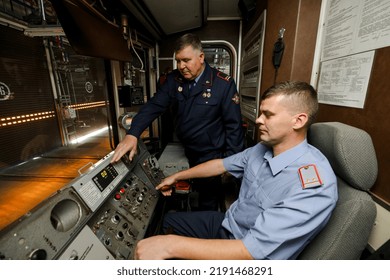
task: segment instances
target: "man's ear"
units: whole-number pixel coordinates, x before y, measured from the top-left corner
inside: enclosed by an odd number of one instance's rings
[[[299,113],[294,116],[293,130],[294,129],[300,129],[305,126],[308,121],[308,115],[305,113]]]
[[[200,52],[199,57],[201,63],[203,63],[205,58],[204,52]]]

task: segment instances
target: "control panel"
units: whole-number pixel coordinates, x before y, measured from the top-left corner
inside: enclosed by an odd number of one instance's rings
[[[116,191],[114,195],[96,214],[87,224],[101,242],[116,259],[132,259],[136,242],[144,237],[158,199],[158,193],[151,189],[133,173],[120,188]]]
[[[148,231],[152,232],[151,226],[157,224],[155,220],[160,218],[154,213],[161,194],[155,190],[155,185],[159,183],[163,177],[163,173],[159,169],[157,159],[150,155],[143,143],[140,141],[136,158],[131,163],[125,156],[116,164],[110,163],[113,151],[91,166],[88,170],[72,181],[17,221],[11,224],[0,232],[0,259],[35,259],[39,260],[52,259],[76,260],[81,259],[133,259],[136,242],[145,237]]]

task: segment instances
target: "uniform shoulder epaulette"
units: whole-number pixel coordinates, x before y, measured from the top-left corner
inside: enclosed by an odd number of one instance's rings
[[[316,187],[323,185],[323,182],[320,176],[316,166],[315,164],[311,164],[300,167],[298,170],[299,175],[301,182],[303,190],[304,189]]]
[[[229,82],[231,78],[231,76],[227,75],[227,74],[220,71],[217,72],[217,77]]]

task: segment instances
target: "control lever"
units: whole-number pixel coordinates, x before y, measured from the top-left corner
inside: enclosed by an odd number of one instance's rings
[[[175,189],[175,193],[182,194],[188,194],[190,191],[190,187],[191,187],[189,182],[185,181],[179,181],[174,185]]]
[[[179,181],[172,186],[173,189],[174,187],[175,193],[182,194],[188,194],[190,192],[190,188],[191,186],[189,182],[185,181]],[[171,187],[167,186],[165,186],[160,189],[161,191],[165,191],[169,189]]]

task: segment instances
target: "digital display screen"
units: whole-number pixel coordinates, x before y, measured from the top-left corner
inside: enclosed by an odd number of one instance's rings
[[[92,179],[93,181],[99,189],[101,191],[103,191],[118,175],[118,173],[111,163],[107,166],[103,169],[95,176]]]

